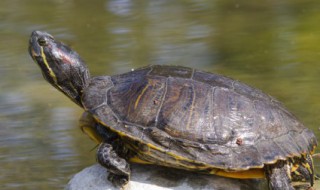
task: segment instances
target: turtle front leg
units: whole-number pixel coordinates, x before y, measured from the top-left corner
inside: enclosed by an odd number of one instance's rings
[[[114,185],[118,187],[122,187],[126,185],[129,181],[130,175],[130,167],[127,161],[124,159],[118,156],[118,155],[113,149],[112,145],[111,145],[107,143],[101,143],[99,147],[98,148],[97,155],[97,159],[100,164],[106,168],[107,168],[110,173],[108,177],[108,181],[109,179],[113,184]]]
[[[126,160],[131,156],[130,152],[124,145],[118,135],[112,132],[104,126],[96,122],[95,120],[89,112],[84,112],[80,120],[80,128],[92,139],[97,143],[100,144],[97,151],[97,161],[103,166],[108,169],[109,173],[108,179],[116,186],[122,187],[128,183],[130,175],[130,169],[129,165]]]
[[[291,178],[290,174],[291,172],[290,167],[287,161],[279,161],[276,163],[271,165],[267,165],[266,167],[266,171],[265,171],[269,186],[269,189],[272,190],[294,190],[294,188],[291,183]]]

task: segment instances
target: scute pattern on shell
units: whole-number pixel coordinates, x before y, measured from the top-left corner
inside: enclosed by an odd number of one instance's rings
[[[273,98],[252,87],[224,76],[178,66],[150,66],[123,74],[107,77],[99,77],[93,78],[88,88],[84,90],[83,103],[86,109],[93,114],[97,120],[119,134],[127,143],[138,144],[131,147],[144,157],[162,165],[178,164],[178,167],[187,167],[191,162],[203,166],[209,165],[213,167],[229,170],[245,170],[251,168],[261,168],[266,164],[311,152],[317,144],[315,135],[301,123],[280,103]],[[149,153],[144,154],[142,149],[137,149],[140,145],[149,147]],[[173,158],[180,162],[172,161]]]

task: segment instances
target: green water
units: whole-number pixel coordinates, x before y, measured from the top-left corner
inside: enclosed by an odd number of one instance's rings
[[[61,189],[75,172],[95,163],[94,144],[76,127],[82,110],[44,81],[37,65],[33,63],[27,52],[28,38],[33,29],[47,31],[74,48],[87,62],[92,75],[108,75],[125,72],[135,68],[149,64],[165,64],[182,65],[227,75],[261,89],[281,101],[310,128],[319,136],[320,92],[319,85],[320,59],[320,4],[315,0],[279,2],[275,0],[266,1],[184,0],[163,0],[135,1],[125,0],[93,1],[79,0],[75,1],[59,0],[0,0],[0,158],[0,188],[9,190],[16,189]],[[316,169],[320,171],[319,160]]]

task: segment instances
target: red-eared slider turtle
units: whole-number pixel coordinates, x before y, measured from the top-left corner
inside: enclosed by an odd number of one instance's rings
[[[81,125],[82,130],[98,143],[97,159],[99,163],[110,171],[109,179],[116,185],[123,186],[129,181],[130,173],[129,162],[160,165],[170,167],[235,178],[267,178],[270,189],[278,190],[293,189],[292,180],[307,180],[312,186],[314,179],[313,163],[311,156],[317,145],[316,136],[300,122],[276,100],[260,91],[242,83],[223,76],[180,66],[165,66],[155,65],[139,69],[119,75],[90,77],[89,72],[84,62],[77,53],[45,32],[34,31],[31,36],[29,47],[29,52],[35,62],[39,65],[46,80],[80,106],[86,111],[83,115]]]

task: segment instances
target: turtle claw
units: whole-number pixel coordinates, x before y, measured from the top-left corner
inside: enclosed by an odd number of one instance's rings
[[[127,176],[118,175],[111,173],[108,175],[108,179],[114,186],[122,188],[126,185],[127,185],[129,181],[129,177]]]
[[[118,156],[116,152],[113,149],[112,145],[111,145],[107,143],[101,143],[98,149],[97,154],[97,159],[99,163],[103,166],[108,169],[109,172],[108,179],[114,186],[123,188],[129,181],[130,171],[130,166],[126,160]]]

